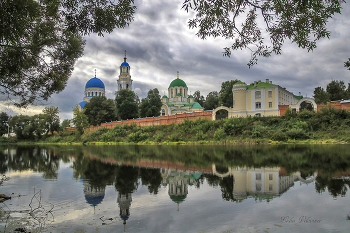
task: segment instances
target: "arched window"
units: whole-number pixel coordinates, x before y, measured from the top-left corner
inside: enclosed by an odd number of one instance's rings
[[[260,117],[261,117],[261,113],[256,113],[255,116]]]
[[[99,92],[99,96],[101,96],[101,92]]]
[[[91,94],[92,98],[94,96],[92,91]]]
[[[162,109],[161,112],[161,116],[165,116],[166,112],[165,109]]]
[[[129,84],[126,84],[126,89],[130,88],[129,87]]]
[[[120,89],[122,89],[122,84],[120,84]]]
[[[88,96],[90,96],[90,92],[88,92]]]
[[[95,96],[98,96],[97,92],[95,92]]]

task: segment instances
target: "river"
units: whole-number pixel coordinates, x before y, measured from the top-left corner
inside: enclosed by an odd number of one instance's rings
[[[12,198],[0,203],[0,232],[153,232],[286,232],[349,232],[350,224],[350,145],[284,145],[244,146],[181,145],[173,146],[150,146],[146,145],[112,146],[0,146],[0,171],[2,178],[0,193]]]

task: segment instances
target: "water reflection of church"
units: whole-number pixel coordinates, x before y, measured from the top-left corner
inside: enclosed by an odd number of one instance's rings
[[[225,189],[229,191],[232,201],[242,201],[248,198],[254,198],[258,200],[270,200],[277,196],[279,196],[288,190],[293,185],[295,181],[301,178],[299,173],[294,173],[288,176],[285,170],[279,167],[263,168],[248,168],[244,167],[226,168],[226,171],[218,171],[217,166],[213,165],[209,171],[190,171],[178,170],[170,168],[156,168],[153,174],[160,177],[159,183],[155,186],[159,186],[167,187],[170,200],[177,204],[177,210],[179,210],[180,204],[184,202],[188,195],[189,186],[199,183],[199,179],[207,178],[218,181],[222,188],[226,185]],[[140,176],[139,169],[149,169],[136,167],[120,166],[116,166],[110,170],[117,169],[123,175],[112,182],[116,187],[118,193],[117,202],[119,209],[119,216],[125,225],[130,216],[130,210],[132,202],[132,193],[137,190],[137,184]],[[84,195],[87,203],[94,208],[104,201],[106,184],[102,185],[95,182],[98,180],[86,179],[80,178],[84,186]],[[223,180],[229,178],[229,182],[224,184],[220,183]],[[315,172],[315,177],[318,175]]]
[[[162,177],[163,178],[162,183],[163,186],[168,186],[168,193],[170,197],[170,199],[178,205],[178,211],[179,209],[179,204],[183,202],[186,198],[188,193],[188,185],[192,186],[194,181],[194,180],[199,179],[202,173],[200,172],[181,171],[161,168],[163,169],[159,170],[161,171]]]

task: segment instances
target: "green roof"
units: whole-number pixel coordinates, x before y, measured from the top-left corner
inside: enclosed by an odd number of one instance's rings
[[[178,86],[181,87],[179,86],[186,87],[187,87],[186,83],[182,80],[178,78],[174,80],[170,83],[169,88],[172,87]]]
[[[181,96],[181,93],[177,93],[176,96]]]
[[[180,203],[184,201],[186,199],[187,195],[187,194],[183,195],[170,195],[171,200],[176,203]]]
[[[202,107],[199,103],[195,102],[194,103],[191,108],[202,108]]]
[[[295,95],[293,96],[299,100],[303,98],[303,96],[297,96]]]
[[[238,81],[234,84],[245,84],[245,83],[239,80],[240,81]]]
[[[168,98],[165,94],[162,98]]]
[[[264,82],[259,82],[261,83],[257,83],[255,87],[254,84],[249,85],[248,84],[247,89],[262,88],[267,87],[277,86],[277,85]]]
[[[191,94],[188,98],[194,98]]]

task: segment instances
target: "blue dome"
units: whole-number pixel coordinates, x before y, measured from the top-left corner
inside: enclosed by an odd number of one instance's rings
[[[129,68],[129,64],[126,62],[124,62],[120,65],[123,66],[128,66]]]
[[[92,206],[96,206],[102,202],[104,198],[104,195],[95,196],[93,195],[85,195],[85,198],[86,202]]]
[[[101,88],[105,89],[105,86],[103,82],[99,79],[95,77],[91,79],[86,83],[86,87],[84,88]]]
[[[83,109],[85,105],[87,102],[88,101],[83,101],[79,103],[80,107]]]

